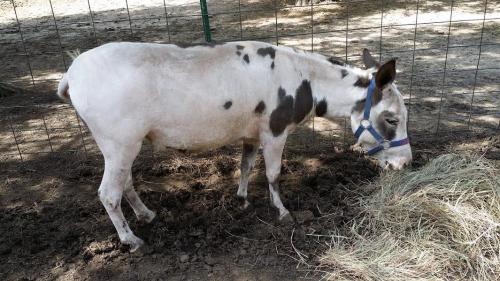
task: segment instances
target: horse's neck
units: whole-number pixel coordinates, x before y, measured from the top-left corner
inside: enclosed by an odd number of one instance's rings
[[[325,101],[327,105],[327,110],[323,117],[329,118],[344,117],[349,117],[357,102],[366,97],[368,76],[366,71],[361,69],[348,66],[340,65],[328,61],[327,58],[316,54],[305,54],[300,58],[301,64],[309,75],[311,82],[313,97],[317,106],[321,101]]]

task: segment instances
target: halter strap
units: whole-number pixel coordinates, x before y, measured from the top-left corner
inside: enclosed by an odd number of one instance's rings
[[[377,142],[377,145],[368,150],[367,155],[374,155],[379,152],[393,147],[403,146],[404,145],[409,144],[409,139],[405,138],[400,140],[392,141],[387,140],[378,133],[372,125],[372,123],[369,119],[372,105],[372,98],[375,91],[375,79],[372,79],[369,85],[364,109],[363,118],[361,121],[360,125],[355,132],[354,135],[357,140],[365,130],[369,132]]]
[[[372,98],[375,91],[376,83],[375,84],[375,79],[371,79],[368,89],[367,96],[365,103],[364,114],[364,120],[369,120],[372,103]]]

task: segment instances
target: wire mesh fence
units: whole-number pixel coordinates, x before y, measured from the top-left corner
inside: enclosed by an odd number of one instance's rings
[[[58,80],[72,62],[65,51],[77,49],[84,51],[111,41],[136,41],[166,43],[193,43],[213,40],[219,42],[246,40],[256,40],[289,46],[336,57],[356,66],[361,66],[361,48],[368,48],[382,61],[398,56],[398,87],[405,98],[409,113],[409,134],[436,136],[464,131],[490,131],[496,134],[500,127],[500,2],[488,0],[457,1],[451,0],[409,0],[269,1],[236,1],[144,0],[77,1],[61,0],[45,0],[25,1],[1,0],[0,38],[1,66],[0,81],[3,85],[0,101],[0,149],[3,159],[24,160],[38,154],[71,153],[85,157],[98,151],[89,132],[70,105],[56,101],[55,90]],[[297,145],[318,146],[322,139],[334,140],[333,145],[345,145],[351,142],[349,120],[341,119],[330,122],[317,118],[307,122],[293,137]]]

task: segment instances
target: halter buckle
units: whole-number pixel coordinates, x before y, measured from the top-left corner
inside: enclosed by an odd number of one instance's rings
[[[371,125],[371,121],[366,119],[362,119],[364,120],[361,120],[360,125],[364,128],[366,129],[370,127]]]
[[[380,144],[384,149],[384,150],[388,149],[392,146],[391,145],[390,141],[386,140],[385,140]]]

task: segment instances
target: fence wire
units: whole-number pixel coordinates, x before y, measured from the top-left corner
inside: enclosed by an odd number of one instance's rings
[[[0,97],[0,119],[4,125],[0,129],[0,151],[4,157],[14,157],[22,161],[31,155],[61,153],[72,153],[86,157],[96,150],[88,130],[71,107],[42,96],[53,95],[60,76],[69,67],[70,61],[65,52],[74,49],[87,50],[110,41],[153,41],[161,43],[191,43],[213,40],[220,42],[244,40],[259,40],[335,56],[359,67],[361,48],[370,47],[380,62],[398,55],[401,67],[398,76],[398,83],[407,103],[410,134],[435,136],[457,132],[498,131],[500,127],[500,35],[494,31],[500,29],[500,3],[486,0],[469,1],[447,0],[440,1],[410,0],[391,1],[387,0],[295,1],[271,0],[256,4],[250,1],[187,1],[182,5],[171,5],[165,0],[158,0],[145,8],[134,4],[133,0],[112,0],[117,6],[103,9],[100,1],[82,0],[82,10],[74,15],[61,12],[68,3],[63,0],[41,0],[32,2],[35,7],[47,8],[48,14],[40,17],[19,16],[18,10],[29,10],[28,1],[0,0],[3,15],[0,24],[1,44],[0,50],[7,63],[1,67],[0,82],[29,90],[31,99],[19,101],[8,95]],[[348,118],[340,118],[330,126],[314,118],[305,124],[312,131],[299,131],[296,135],[305,145],[318,145],[317,140],[322,136],[334,137],[336,145],[347,145],[352,141]],[[398,13],[403,14],[401,22],[390,19]],[[89,26],[90,30],[80,33],[82,26]],[[8,19],[9,9],[13,15]],[[154,0],[144,1],[151,4]]]

